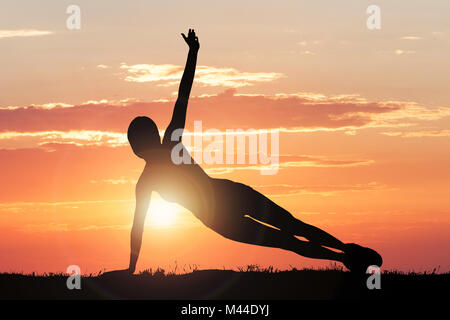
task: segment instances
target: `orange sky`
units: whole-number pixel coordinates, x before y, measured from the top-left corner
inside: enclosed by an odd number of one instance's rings
[[[163,131],[170,119],[178,84],[188,50],[179,33],[194,25],[201,43],[197,72],[187,115],[187,129],[192,132],[194,121],[202,121],[203,129],[279,129],[280,167],[276,175],[260,175],[259,165],[202,165],[211,176],[243,182],[257,189],[304,221],[325,229],[345,242],[355,242],[375,248],[383,255],[386,269],[429,270],[440,266],[441,271],[449,271],[450,179],[449,21],[439,17],[450,12],[450,4],[431,0],[427,5],[409,1],[407,10],[379,0],[383,18],[381,30],[368,30],[365,24],[367,3],[327,4],[257,3],[253,1],[243,4],[232,1],[223,4],[195,1],[172,8],[161,5],[152,7],[145,1],[125,5],[79,1],[83,19],[81,30],[66,30],[66,5],[43,1],[41,6],[30,4],[33,16],[20,9],[20,1],[2,1],[0,13],[0,50],[3,60],[0,81],[0,215],[0,272],[15,271],[62,272],[71,264],[78,264],[84,273],[127,267],[129,251],[129,234],[134,211],[133,187],[145,163],[134,156],[126,140],[126,128],[136,115],[149,115]],[[278,268],[321,266],[330,264],[299,257],[293,253],[232,242],[207,229],[183,208],[165,203],[156,195],[148,217],[138,269],[162,267],[179,272],[188,271],[195,265],[201,268],[234,268],[249,264],[272,265]]]

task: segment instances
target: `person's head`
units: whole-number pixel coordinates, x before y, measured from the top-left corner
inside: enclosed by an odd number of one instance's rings
[[[147,151],[151,150],[157,147],[161,146],[161,142],[158,129],[154,121],[149,118],[144,116],[140,116],[133,119],[129,126],[127,134],[128,140],[131,146],[134,153],[139,157],[145,159],[149,153]]]

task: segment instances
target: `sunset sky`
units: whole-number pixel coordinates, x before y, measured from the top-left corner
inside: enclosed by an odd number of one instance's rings
[[[345,242],[354,242],[377,249],[384,257],[384,269],[425,271],[440,267],[440,271],[450,271],[450,2],[444,0],[422,1],[173,1],[156,3],[152,1],[43,1],[1,0],[0,13],[0,272],[64,272],[69,265],[79,265],[84,273],[128,267],[129,236],[134,210],[134,186],[145,163],[133,154],[125,136],[129,122],[137,115],[151,116],[162,132],[169,123],[188,49],[180,34],[194,27],[200,42],[197,70],[188,109],[187,128],[192,132],[194,121],[202,121],[203,130],[279,129],[279,171],[273,175],[260,175],[261,164],[201,165],[212,176],[246,183],[275,201],[300,219],[324,229]],[[203,226],[190,212],[177,205],[165,202],[155,193],[147,219],[138,270],[161,267],[178,272],[190,271],[195,265],[201,268],[235,268],[249,264],[272,265],[278,269],[327,266],[331,264],[301,257],[291,252],[231,242]],[[366,8],[373,3],[381,8],[381,30],[368,30]],[[74,4],[81,8],[81,30],[68,30],[66,7]]]

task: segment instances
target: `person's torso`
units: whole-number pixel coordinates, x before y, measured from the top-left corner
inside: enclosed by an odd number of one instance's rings
[[[185,163],[175,164],[171,156],[172,148],[165,147],[155,162],[146,165],[142,174],[142,178],[148,179],[152,187],[152,190],[157,192],[164,200],[177,203],[184,207],[200,218],[208,212],[213,210],[214,202],[214,195],[212,185],[214,179],[209,177],[197,163],[189,156],[190,160]],[[188,150],[183,150],[188,154]]]

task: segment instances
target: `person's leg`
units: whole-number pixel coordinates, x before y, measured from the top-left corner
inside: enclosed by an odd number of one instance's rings
[[[302,241],[283,231],[267,226],[247,217],[229,219],[218,228],[212,228],[217,232],[227,238],[235,241],[262,246],[279,248],[292,251],[300,255],[311,258],[331,260],[343,262],[344,254],[330,250],[312,242]]]
[[[337,249],[342,251],[346,251],[346,245],[336,238],[324,231],[316,227],[303,222],[301,220],[297,219],[290,213],[257,191],[247,186],[245,194],[247,203],[247,214],[255,219],[271,225],[291,234],[303,237],[318,245]]]

